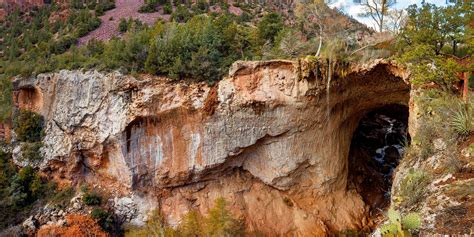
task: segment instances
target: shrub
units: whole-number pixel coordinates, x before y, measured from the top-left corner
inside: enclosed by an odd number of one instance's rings
[[[236,29],[232,27],[234,23],[227,19],[214,19],[204,16],[196,16],[184,24],[171,23],[163,25],[157,26],[160,31],[155,39],[151,41],[145,66],[146,71],[153,74],[165,74],[174,79],[180,79],[189,78],[212,81],[220,79],[227,71],[225,70],[238,56],[232,48],[245,42],[236,41]],[[241,52],[245,49],[240,48]],[[233,32],[229,31],[233,28]]]
[[[163,8],[163,14],[172,14],[173,12],[173,10],[171,4],[167,3],[169,4],[164,5]]]
[[[30,204],[40,196],[44,190],[42,184],[40,177],[39,177],[31,166],[26,166],[19,171],[12,179],[9,189],[9,202],[14,206],[18,207],[28,205]]]
[[[144,4],[146,5],[141,6],[138,11],[141,13],[149,13],[156,12],[156,6],[148,4]]]
[[[273,44],[276,36],[282,30],[284,26],[284,23],[282,17],[277,13],[270,13],[266,15],[262,18],[262,20],[257,25],[259,33],[260,38]]]
[[[31,204],[44,195],[44,193],[48,190],[33,168],[28,166],[20,170],[19,171],[13,162],[12,163],[11,155],[0,151],[0,229],[15,225],[24,220],[30,213],[29,213],[33,206]]]
[[[407,207],[411,207],[418,203],[425,196],[427,191],[427,187],[430,182],[429,175],[423,171],[419,170],[415,171],[412,167],[409,172],[400,183],[398,195],[401,199],[401,205]]]
[[[171,18],[173,21],[180,22],[185,22],[189,20],[192,16],[188,9],[183,5],[178,5],[173,13],[172,12]]]
[[[227,204],[224,198],[219,198],[215,200],[214,207],[209,210],[209,214],[206,216],[202,216],[198,211],[191,211],[184,215],[180,225],[175,229],[171,228],[164,220],[158,211],[153,212],[144,228],[133,229],[126,232],[125,236],[129,237],[142,236],[203,236],[201,237],[210,236],[243,236],[245,235],[243,223],[240,220],[233,218],[230,212],[227,208]]]
[[[124,18],[121,18],[118,26],[118,31],[122,33],[125,33],[128,29],[129,25],[128,21]]]
[[[204,234],[204,217],[198,212],[193,210],[186,213],[182,219],[180,224],[177,229],[177,233],[181,236],[203,236]]]
[[[112,232],[114,229],[115,224],[114,217],[112,214],[100,208],[94,208],[91,213],[91,217],[96,220],[98,224],[102,227],[102,229]]]
[[[0,122],[4,121],[9,117],[11,113],[12,99],[12,95],[11,91],[12,89],[11,81],[6,77],[1,75],[0,80]]]
[[[165,222],[159,211],[155,210],[149,217],[145,226],[141,228],[133,228],[125,232],[125,237],[132,237],[155,236],[176,236],[176,231]]]
[[[209,214],[205,219],[205,223],[204,236],[244,236],[244,229],[242,224],[240,221],[233,218],[230,212],[227,208],[227,204],[224,198],[219,198],[215,200],[214,207],[209,210]]]
[[[67,187],[55,193],[50,199],[51,204],[58,207],[63,208],[67,207],[74,196],[75,195],[75,191],[74,188],[70,187]]]
[[[86,187],[84,194],[82,198],[82,201],[87,205],[91,206],[96,205],[100,205],[102,201],[102,197],[94,190],[95,191],[89,191]]]
[[[474,109],[470,103],[459,103],[454,109],[454,111],[452,111],[450,124],[456,133],[462,136],[464,136],[468,135],[472,132],[474,131]]]
[[[382,236],[405,236],[407,237],[412,236],[412,233],[419,229],[421,225],[421,219],[418,213],[410,213],[403,217],[399,212],[391,208],[388,211],[387,215],[389,219],[389,223],[385,224],[380,228]]]
[[[73,45],[77,43],[77,38],[70,36],[67,36],[60,38],[54,45],[52,48],[52,53],[57,54],[61,54],[65,52]]]
[[[38,114],[31,111],[25,110],[20,110],[16,115],[14,119],[13,127],[19,141],[28,142],[38,142],[42,139],[43,133],[44,120],[42,116]]]
[[[40,142],[35,142],[31,143],[23,143],[21,148],[22,154],[22,158],[28,161],[34,162],[36,161],[40,161],[42,160],[42,156],[40,150],[43,144]]]

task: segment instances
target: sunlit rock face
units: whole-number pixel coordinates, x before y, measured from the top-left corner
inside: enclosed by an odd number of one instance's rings
[[[264,62],[236,62],[230,70],[229,76],[213,85],[202,83],[169,82],[166,78],[146,76],[137,78],[116,73],[105,74],[93,71],[63,71],[15,81],[16,101],[21,100],[19,94],[28,94],[34,101],[27,104],[46,117],[46,135],[43,140],[44,162],[40,165],[43,171],[56,179],[72,183],[88,182],[102,186],[119,197],[133,193],[147,207],[141,209],[141,216],[151,209],[160,207],[170,223],[177,224],[183,214],[193,208],[205,212],[217,197],[225,197],[229,202],[235,215],[243,218],[250,230],[256,230],[271,235],[297,234],[306,235],[321,235],[347,229],[359,229],[371,225],[367,217],[367,207],[358,193],[348,188],[348,156],[352,135],[362,117],[370,111],[388,104],[408,105],[409,91],[404,72],[386,61],[377,61],[365,66],[343,68],[332,65],[330,78],[328,65],[299,61],[268,61]]]

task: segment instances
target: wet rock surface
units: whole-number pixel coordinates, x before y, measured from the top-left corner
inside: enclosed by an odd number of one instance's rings
[[[392,183],[392,177],[393,173],[404,153],[405,146],[409,141],[409,137],[407,133],[408,115],[408,108],[400,105],[389,105],[378,109],[369,113],[361,119],[358,127],[355,131],[352,139],[351,150],[349,154],[349,179],[362,196],[365,202],[371,206],[372,211],[379,214],[390,204],[390,191]]]

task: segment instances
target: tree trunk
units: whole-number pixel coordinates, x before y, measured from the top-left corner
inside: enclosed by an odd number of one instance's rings
[[[322,36],[321,33],[319,38],[320,38],[318,49],[316,55],[316,57],[319,57],[320,55],[320,53],[322,45],[322,39],[323,41]]]

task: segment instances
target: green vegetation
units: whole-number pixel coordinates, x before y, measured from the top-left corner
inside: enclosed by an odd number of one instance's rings
[[[54,193],[54,194],[50,199],[50,203],[54,206],[61,208],[64,208],[68,206],[72,198],[74,197],[75,193],[75,189],[71,187],[67,187]]]
[[[389,219],[389,224],[384,224],[381,228],[381,232],[382,236],[387,237],[409,237],[416,232],[421,225],[421,219],[418,213],[410,213],[404,216],[403,216],[397,211],[391,208],[386,212]]]
[[[159,212],[155,212],[149,220],[144,228],[131,230],[127,232],[125,236],[131,237],[146,236],[244,236],[245,234],[243,223],[239,220],[233,218],[230,212],[227,208],[227,204],[224,198],[219,198],[215,200],[214,207],[209,210],[209,214],[206,216],[202,216],[198,211],[190,211],[184,216],[180,225],[175,229],[166,224]]]
[[[259,39],[266,41],[267,41],[273,44],[275,42],[275,38],[280,31],[284,28],[284,23],[281,15],[280,15],[276,13],[270,13],[266,15],[262,18],[262,20],[257,24],[259,35]]]
[[[171,7],[170,2],[169,0],[145,0],[145,4],[144,5],[140,7],[139,12],[144,13],[148,13],[155,12],[158,10],[158,6],[163,5],[167,5]]]
[[[56,56],[64,53],[77,43],[78,38],[97,28],[100,24],[100,19],[97,17],[104,11],[114,7],[114,2],[110,0],[103,0],[97,1],[89,0],[85,1],[79,0],[71,1],[71,7],[68,11],[68,15],[64,19],[58,16],[62,9],[54,2],[43,7],[24,12],[17,11],[7,16],[0,26],[0,71],[0,121],[3,121],[11,115],[11,107],[12,103],[11,92],[12,87],[9,79],[14,76],[21,75],[29,75],[52,71],[59,68],[64,65],[58,63]],[[91,13],[90,9],[94,9]]]
[[[92,218],[95,219],[102,228],[103,229],[109,232],[109,233],[114,231],[115,229],[115,224],[116,222],[114,218],[114,215],[107,211],[103,209],[99,208],[96,208],[92,210],[91,215]]]
[[[471,103],[459,103],[451,112],[450,117],[450,125],[454,131],[455,132],[459,135],[462,136],[466,136],[470,134],[470,133],[474,131],[474,111],[473,104]]]
[[[125,18],[121,18],[118,27],[118,31],[122,33],[124,33],[128,31],[134,29],[132,30],[136,31],[140,30],[144,28],[144,24],[139,20],[130,18],[127,20]]]
[[[89,206],[96,206],[101,204],[102,202],[102,198],[100,194],[96,191],[94,190],[90,191],[88,187],[85,186],[81,188],[84,193],[82,199],[83,203]]]
[[[398,43],[399,53],[398,60],[406,65],[412,73],[411,78],[412,83],[416,85],[423,85],[430,82],[434,82],[442,89],[446,91],[452,91],[453,82],[458,80],[458,73],[464,70],[468,70],[474,66],[469,64],[463,68],[456,62],[456,57],[462,57],[471,53],[474,47],[474,43],[472,40],[472,32],[469,25],[474,19],[474,4],[467,2],[445,7],[438,7],[432,4],[425,3],[420,7],[413,5],[408,8],[408,20],[407,25],[400,33]]]
[[[9,80],[5,79],[5,77],[0,77],[0,122],[4,121],[10,117],[11,113],[12,103],[13,103],[12,99],[12,95],[11,90],[12,92],[12,86]]]
[[[145,6],[148,10],[163,6],[163,11],[171,14],[172,22],[158,22],[150,28],[137,21],[121,19],[119,31],[124,33],[123,38],[115,38],[106,43],[91,40],[88,44],[80,47],[75,46],[79,38],[99,26],[100,22],[98,17],[104,10],[112,8],[114,4],[109,0],[94,1],[90,0],[84,1],[75,0],[71,4],[69,15],[64,19],[56,16],[62,9],[55,3],[27,13],[17,12],[8,16],[0,29],[3,42],[0,51],[5,53],[0,55],[0,89],[2,93],[0,97],[0,120],[10,117],[11,99],[11,84],[8,79],[17,75],[31,75],[63,69],[76,69],[121,70],[125,73],[145,73],[168,76],[174,79],[184,79],[203,80],[211,82],[218,80],[227,73],[229,66],[236,60],[287,58],[295,58],[315,54],[320,48],[313,38],[330,28],[318,30],[308,30],[314,23],[308,22],[309,14],[303,14],[295,19],[292,12],[287,16],[296,21],[295,25],[285,25],[282,15],[270,11],[262,16],[257,16],[257,4],[240,4],[244,12],[240,17],[227,12],[228,4],[224,1],[197,1],[195,5],[187,1],[176,4],[174,12],[169,0],[147,0]],[[333,41],[343,42],[347,35],[355,32],[337,31],[333,28],[330,33],[325,33],[324,37]],[[224,11],[209,13],[210,6],[218,4]],[[334,52],[334,44],[323,44],[322,49],[327,48],[325,52]],[[355,49],[356,44],[343,44],[344,52]],[[351,22],[343,22],[337,25],[345,29],[351,27]],[[340,13],[334,12],[324,16],[328,18],[341,17]]]
[[[421,200],[425,197],[427,191],[427,187],[430,182],[430,177],[425,171],[419,170],[414,170],[412,167],[409,172],[403,179],[399,185],[399,189],[397,194],[397,198],[401,205],[405,207],[411,207],[417,204]]]
[[[42,160],[42,156],[40,152],[40,148],[41,148],[43,144],[40,142],[35,142],[31,143],[23,143],[21,149],[22,153],[22,157],[23,159],[31,162],[35,162],[40,161]]]
[[[456,152],[457,143],[465,137],[474,131],[474,108],[473,110],[474,99],[471,93],[466,102],[460,98],[452,93],[437,89],[424,90],[415,98],[416,102],[419,106],[419,111],[420,119],[423,121],[412,140],[412,145],[418,149],[411,149],[407,152],[407,156],[414,158],[426,159],[435,152],[433,145],[435,139],[440,138],[444,141],[449,152],[454,153]],[[439,126],[443,124],[446,126]]]
[[[20,110],[15,116],[13,122],[13,127],[17,136],[17,140],[24,142],[38,142],[42,140],[43,134],[44,118],[40,115],[31,111],[25,110]]]
[[[37,174],[35,170],[30,166],[19,169],[15,166],[10,155],[0,150],[0,229],[3,229],[12,224],[18,224],[19,221],[23,221],[32,209],[34,203],[43,198],[53,195],[55,188],[53,184],[47,182]]]

